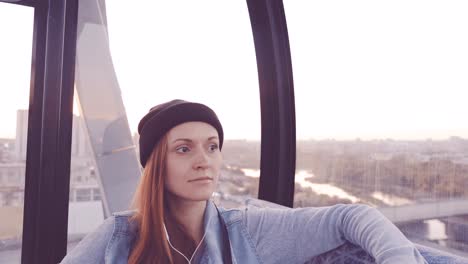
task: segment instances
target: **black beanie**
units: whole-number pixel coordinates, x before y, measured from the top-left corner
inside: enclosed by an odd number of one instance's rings
[[[205,105],[199,103],[195,103],[177,99],[156,106],[150,109],[149,113],[144,116],[140,121],[138,127],[138,132],[140,136],[139,141],[140,162],[143,167],[145,167],[147,161],[154,148],[160,139],[164,135],[171,129],[176,126],[185,122],[198,121],[207,123],[213,126],[217,130],[220,144],[220,151],[223,143],[223,130],[221,124],[214,111]]]

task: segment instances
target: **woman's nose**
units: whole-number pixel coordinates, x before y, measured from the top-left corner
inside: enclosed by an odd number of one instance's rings
[[[203,169],[209,166],[210,162],[210,159],[208,155],[209,154],[202,150],[199,150],[195,158],[194,167],[196,169]]]

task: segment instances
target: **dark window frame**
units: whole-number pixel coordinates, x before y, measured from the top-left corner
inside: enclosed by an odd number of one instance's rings
[[[295,114],[294,92],[292,66],[288,34],[285,14],[282,0],[247,0],[255,46],[258,72],[261,106],[261,172],[259,186],[259,198],[265,200],[291,207],[293,206],[296,156],[296,137]]]
[[[21,1],[12,4],[28,5],[34,7],[34,21],[29,110],[24,205],[22,248],[21,263],[59,263],[66,254],[67,241],[68,209],[71,147],[73,96],[76,43],[78,0],[48,1],[40,1]]]

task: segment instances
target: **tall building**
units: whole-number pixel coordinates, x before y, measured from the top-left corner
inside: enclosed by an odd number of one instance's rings
[[[90,155],[91,151],[90,152],[90,147],[88,143],[86,132],[84,125],[84,120],[79,116],[73,115],[72,140],[72,146],[71,155],[77,157],[84,157]]]
[[[72,146],[71,153],[72,157],[85,157],[91,154],[89,145],[87,140],[87,136],[85,131],[83,119],[79,116],[73,115],[72,136]],[[25,161],[26,159],[27,144],[28,118],[28,110],[17,110],[17,124],[16,128],[15,151],[15,158],[19,161]]]
[[[15,149],[15,158],[19,161],[24,161],[26,160],[27,138],[28,116],[28,110],[17,110],[17,123],[16,128]]]
[[[24,203],[25,166],[27,147],[28,119],[28,110],[17,110],[17,120],[15,144],[14,148],[9,149],[5,144],[3,139],[0,150],[12,154],[12,159],[7,156],[4,163],[0,163],[0,206],[20,206]],[[72,135],[70,177],[70,201],[89,201],[100,200],[100,190],[94,170],[94,159],[84,125],[84,120],[79,116],[73,115]]]

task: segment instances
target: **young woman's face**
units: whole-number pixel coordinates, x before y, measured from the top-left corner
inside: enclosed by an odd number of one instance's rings
[[[168,192],[178,198],[186,200],[195,201],[208,200],[211,196],[216,187],[218,181],[220,168],[222,163],[222,156],[219,147],[219,140],[217,130],[209,124],[202,122],[186,122],[175,127],[170,130],[167,137],[168,143],[167,166],[167,173],[165,181],[165,187]]]

